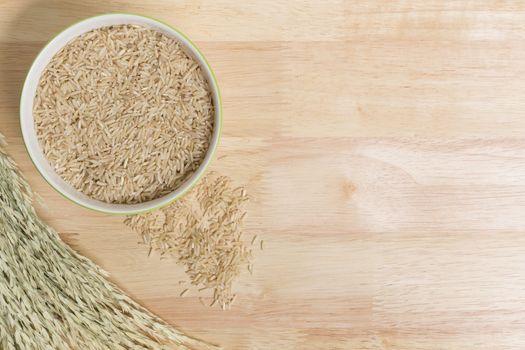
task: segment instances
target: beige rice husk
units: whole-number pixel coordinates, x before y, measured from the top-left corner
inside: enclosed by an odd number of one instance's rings
[[[7,350],[30,349],[62,349],[66,350],[87,349],[101,350],[114,349],[212,349],[216,347],[191,338],[176,330],[135,302],[116,286],[105,279],[106,273],[94,263],[74,251],[59,239],[58,234],[38,217],[32,205],[33,193],[14,162],[0,145],[0,349]],[[0,144],[3,138],[0,134]]]

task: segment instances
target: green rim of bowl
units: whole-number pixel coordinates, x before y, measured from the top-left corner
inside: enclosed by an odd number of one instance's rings
[[[35,57],[28,71],[30,72],[36,60],[49,44],[57,37],[61,34],[77,24],[90,19],[110,15],[131,15],[146,18],[166,26],[177,32],[180,35],[197,51],[210,72],[213,80],[213,83],[217,90],[219,109],[219,123],[217,131],[218,135],[216,145],[211,151],[208,163],[204,167],[198,177],[183,191],[178,195],[169,201],[148,209],[136,211],[116,213],[97,209],[87,206],[72,199],[66,195],[56,187],[49,181],[48,181],[31,156],[21,129],[25,150],[34,166],[45,181],[58,193],[68,200],[80,206],[93,211],[106,214],[119,216],[126,215],[136,215],[150,212],[166,206],[183,197],[196,185],[207,171],[213,160],[221,139],[223,118],[222,98],[219,85],[213,69],[204,55],[198,47],[186,35],[176,28],[165,22],[152,17],[134,13],[120,12],[113,12],[111,13],[106,13],[85,18],[70,25],[58,33],[48,41]],[[21,125],[22,116],[20,108],[21,104],[22,95],[21,93],[19,107],[20,129]],[[28,73],[24,80],[22,91],[25,87],[28,77]]]

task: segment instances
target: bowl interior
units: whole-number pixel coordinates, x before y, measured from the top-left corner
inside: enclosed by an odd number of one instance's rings
[[[49,42],[36,58],[26,78],[21,97],[20,107],[21,127],[24,141],[29,154],[36,167],[48,183],[67,198],[85,207],[95,210],[113,214],[133,214],[148,211],[165,205],[180,197],[194,185],[205,171],[210,162],[217,147],[221,126],[221,103],[217,83],[212,71],[205,59],[192,42],[174,28],[153,19],[137,15],[127,14],[109,14],[89,18],[73,25],[66,29]],[[135,24],[152,28],[178,40],[188,55],[198,62],[209,83],[215,110],[213,131],[209,149],[200,167],[180,186],[168,195],[149,201],[137,204],[112,204],[90,198],[77,190],[58,176],[45,157],[37,139],[32,110],[33,102],[40,77],[44,69],[55,54],[70,41],[79,35],[100,27],[120,24]]]

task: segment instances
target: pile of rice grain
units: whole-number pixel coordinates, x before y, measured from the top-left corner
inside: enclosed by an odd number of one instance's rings
[[[240,187],[234,189],[230,179],[212,172],[202,179],[196,187],[186,196],[170,205],[154,212],[128,217],[124,222],[142,236],[145,243],[158,252],[175,256],[184,267],[191,283],[200,291],[211,289],[213,295],[210,305],[219,305],[224,309],[234,303],[235,295],[232,289],[232,284],[244,268],[252,271],[253,256],[251,246],[244,241],[242,224],[246,215],[245,204],[248,198],[244,189]],[[256,238],[252,238],[252,245]],[[186,289],[182,294],[186,294]]]
[[[213,127],[214,109],[208,83],[198,63],[186,54],[176,40],[154,30],[136,25],[115,25],[101,28],[88,32],[74,39],[53,57],[41,76],[37,90],[33,108],[37,137],[46,157],[59,176],[78,190],[90,197],[110,203],[138,203],[150,200],[172,192],[199,167],[207,152]]]

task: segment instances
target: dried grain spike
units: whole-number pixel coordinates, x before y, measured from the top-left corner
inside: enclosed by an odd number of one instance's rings
[[[135,302],[116,286],[105,279],[106,273],[88,259],[78,254],[59,239],[58,234],[38,217],[32,205],[32,191],[15,164],[0,147],[0,245],[1,249],[0,270],[0,349],[58,349],[62,350],[85,349],[95,350],[118,349],[176,349],[180,350],[197,349],[210,349],[214,347],[193,339],[176,330]]]

